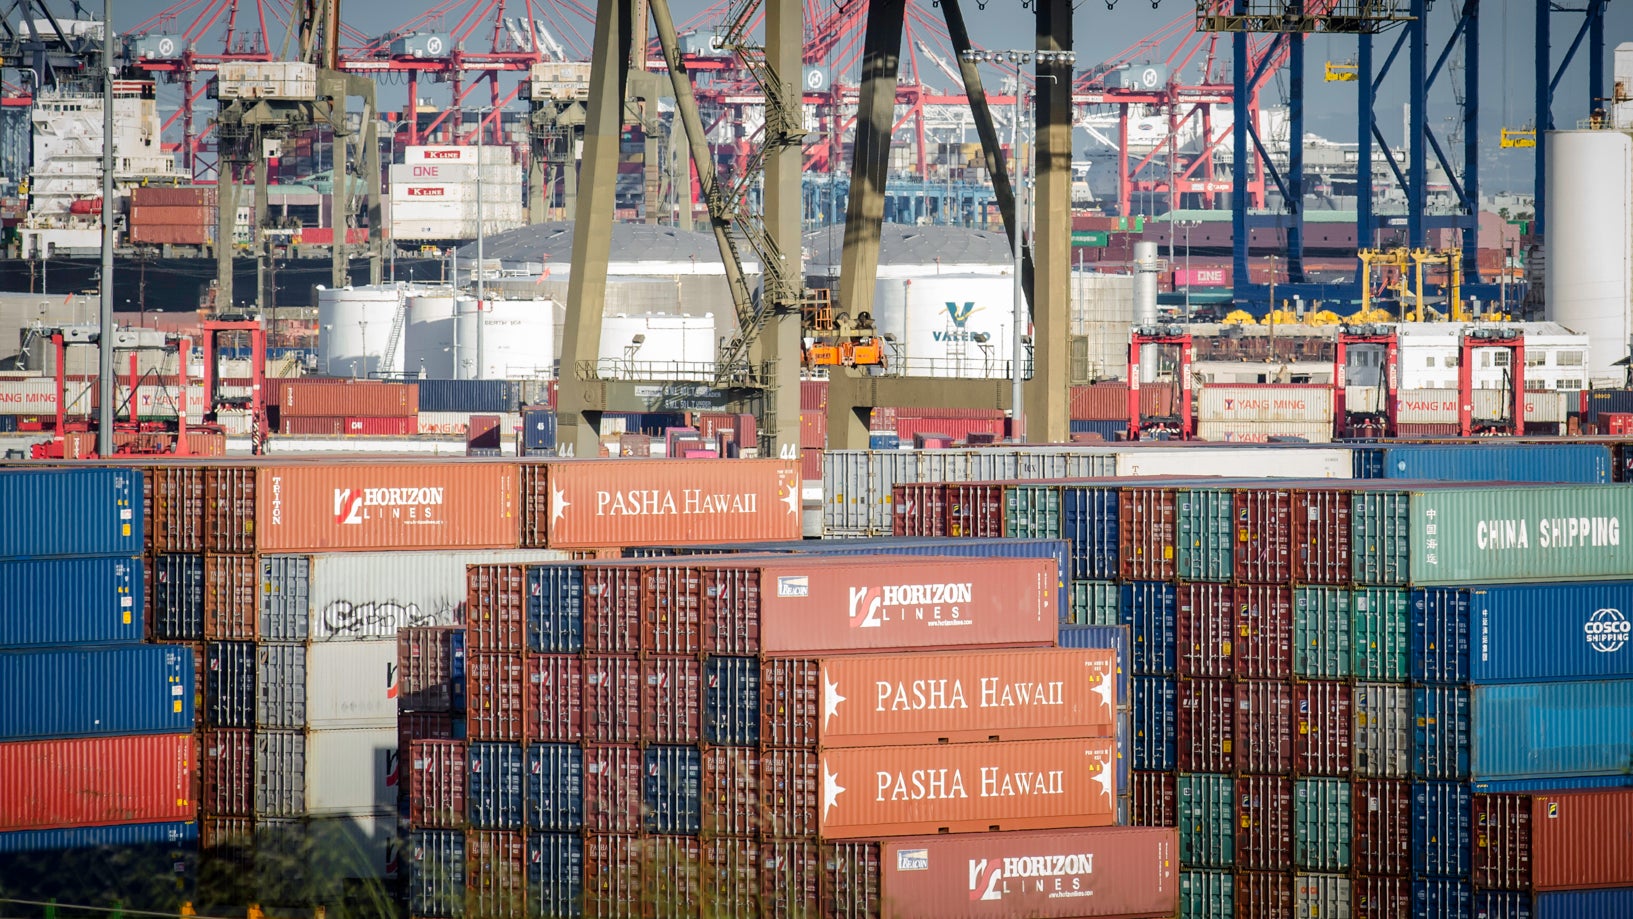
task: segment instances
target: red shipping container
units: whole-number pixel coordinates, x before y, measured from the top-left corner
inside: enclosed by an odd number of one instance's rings
[[[1404,438],[1421,437],[1457,437],[1460,433],[1459,425],[1455,423],[1403,423],[1397,423],[1397,431],[1400,437]]]
[[[588,833],[633,833],[639,831],[641,823],[642,783],[643,773],[640,750],[636,746],[588,744],[584,746],[584,827]]]
[[[1633,413],[1602,412],[1598,414],[1598,423],[1601,429],[1612,435],[1622,435],[1633,433]]]
[[[992,417],[979,418],[973,417],[945,418],[903,417],[899,408],[895,432],[904,442],[917,437],[931,435],[942,435],[951,442],[962,442],[977,434],[1004,435],[1007,423],[1001,412],[994,413]]]
[[[712,838],[705,835],[702,842],[701,866],[702,915],[719,919],[756,919],[760,914],[760,845],[754,838]]]
[[[978,651],[830,657],[821,661],[824,700],[821,743],[825,747],[896,746],[909,744],[1116,736],[1116,652],[1109,650],[1032,650],[1018,651]]]
[[[801,474],[804,481],[821,481],[822,475],[823,449],[805,448],[801,452]]]
[[[408,712],[448,713],[453,710],[454,697],[453,684],[455,639],[464,627],[405,627],[398,631],[398,652],[399,720]]]
[[[1121,382],[1071,386],[1069,397],[1069,420],[1127,420],[1129,413],[1128,384]],[[1141,413],[1143,417],[1161,417],[1175,414],[1172,384],[1165,383],[1142,383],[1140,389]]]
[[[822,873],[822,860],[818,845],[813,839],[788,839],[764,838],[760,845],[761,919],[807,919],[811,914],[813,904],[819,904]]]
[[[701,898],[701,845],[695,837],[664,835],[644,837],[642,864],[642,901],[647,905],[645,914],[653,919],[689,919],[698,915]]]
[[[826,843],[822,848],[823,875],[820,914],[825,917],[871,917],[881,915],[881,843],[876,841]]]
[[[519,742],[524,739],[524,703],[526,680],[523,655],[511,653],[470,653],[467,659],[467,732],[470,740]]]
[[[822,798],[825,785],[817,754],[809,750],[762,747],[759,766],[759,798],[761,809],[761,835],[770,838],[816,836],[819,831],[819,815],[826,807]]]
[[[129,230],[129,241],[134,244],[203,246],[213,242],[215,234],[215,223],[213,218],[208,225],[161,225],[150,224],[132,225]]]
[[[182,207],[187,206],[215,206],[217,201],[217,189],[213,186],[143,186],[132,188],[130,192],[132,206]]]
[[[398,715],[398,751],[408,752],[411,743],[416,740],[455,740],[453,716],[449,713],[441,712],[404,712],[400,711]]]
[[[880,889],[883,919],[1007,919],[1018,916],[1058,919],[1088,915],[1127,917],[1166,917],[1178,914],[1179,877],[1178,832],[1170,828],[1117,827],[1030,832],[1009,832],[927,836],[884,840],[882,846]]]
[[[825,410],[801,410],[801,448],[816,449],[821,449],[826,447],[827,419]]]
[[[0,830],[22,830],[155,822],[190,821],[197,818],[196,800],[192,797],[194,737],[168,734],[49,740],[0,743]]]
[[[155,464],[145,467],[147,487],[151,490],[152,499],[147,506],[152,520],[149,530],[154,554],[182,553],[196,554],[204,552],[204,469],[193,465]]]
[[[549,464],[550,502],[541,509],[548,517],[549,546],[556,548],[617,545],[652,545],[781,540],[796,540],[802,537],[801,473],[789,463],[776,460],[737,460],[729,461],[664,459],[644,462],[579,460]]]
[[[468,650],[519,653],[525,649],[526,613],[526,578],[524,565],[472,565],[467,568],[466,643]]]
[[[1235,630],[1234,590],[1229,584],[1199,583],[1185,583],[1178,586],[1176,596],[1176,662],[1179,675],[1193,677],[1230,677],[1234,675],[1233,651]]]
[[[636,653],[641,648],[642,606],[642,568],[637,564],[609,562],[583,566],[583,612],[584,650],[589,653]]]
[[[525,919],[530,914],[527,908],[526,845],[521,832],[505,831],[469,831],[466,836],[466,852],[467,908],[471,915],[491,919]]]
[[[802,380],[800,384],[801,402],[801,411],[812,410],[826,411],[828,403],[828,382],[825,378],[820,380]]]
[[[253,641],[259,637],[260,599],[260,560],[253,556],[207,555],[204,560],[204,638],[210,641],[238,640]]]
[[[1633,788],[1519,794],[1476,794],[1471,808],[1474,837],[1472,869],[1475,886],[1512,890],[1549,891],[1633,886]]]
[[[818,727],[824,711],[820,679],[820,664],[817,660],[790,658],[762,660],[760,667],[760,693],[761,715],[760,742],[767,747],[814,747],[818,740]]]
[[[1411,785],[1405,780],[1364,780],[1354,782],[1352,789],[1352,863],[1358,873],[1369,875],[1408,875],[1411,871]]]
[[[896,409],[892,407],[875,407],[872,411],[869,418],[869,431],[875,433],[885,433],[894,434],[896,430]]]
[[[582,740],[584,712],[583,685],[583,664],[577,656],[528,654],[525,660],[525,675],[526,683],[524,700],[526,737],[533,742],[577,743]]]
[[[1236,872],[1234,890],[1235,916],[1239,919],[1290,919],[1294,916],[1293,875],[1273,871]]]
[[[640,659],[641,693],[639,716],[640,741],[647,743],[695,744],[699,741],[703,714],[703,682],[701,661],[697,657],[653,656]]]
[[[223,466],[209,465],[204,472],[205,504],[205,550],[209,552],[247,554],[256,552],[257,520],[256,498],[258,469],[246,466]]]
[[[760,754],[755,747],[712,746],[702,750],[702,834],[706,837],[754,837],[760,833],[760,806],[759,789]]]
[[[414,418],[419,412],[418,384],[363,380],[306,378],[273,381],[270,386],[272,404],[277,405],[281,419],[296,416],[394,417]]]
[[[1352,882],[1351,919],[1411,919],[1413,913],[1412,882],[1409,877],[1396,876],[1359,875]]]
[[[1354,721],[1351,688],[1347,684],[1334,681],[1313,681],[1295,686],[1296,728],[1294,743],[1294,763],[1298,774],[1347,777],[1352,769],[1352,732]]]
[[[893,536],[924,536],[943,537],[949,535],[946,502],[947,487],[940,483],[896,484],[892,489],[893,519]]]
[[[511,464],[440,460],[432,462],[415,461],[262,466],[255,470],[253,517],[226,521],[253,536],[241,549],[215,549],[233,552],[298,552],[302,551],[513,548],[519,543],[518,466]]]
[[[1291,492],[1285,489],[1263,488],[1246,488],[1235,491],[1233,500],[1237,531],[1237,541],[1234,562],[1236,580],[1243,583],[1276,584],[1289,582],[1292,573],[1291,558],[1293,502]]]
[[[948,536],[968,538],[995,538],[1004,536],[1005,498],[1003,485],[996,483],[950,483],[945,486],[945,499]]]
[[[1121,575],[1124,580],[1172,580],[1176,577],[1175,562],[1177,528],[1176,493],[1173,489],[1126,487],[1120,490],[1119,499]]]
[[[1191,679],[1179,683],[1177,730],[1177,757],[1180,772],[1232,772],[1237,758],[1236,694],[1230,681],[1214,679]]]
[[[1171,772],[1132,771],[1130,775],[1131,788],[1130,792],[1129,823],[1136,826],[1177,826],[1178,816],[1178,803],[1176,774]]]
[[[418,433],[418,421],[416,416],[302,416],[280,415],[280,432],[286,434],[316,436],[410,436]]]
[[[468,779],[468,753],[465,741],[449,740],[413,740],[407,748],[410,768],[407,792],[410,824],[416,828],[432,829],[436,828],[459,829],[466,824]]]
[[[1236,611],[1236,641],[1232,649],[1237,677],[1268,679],[1290,679],[1292,675],[1293,611],[1292,589],[1287,586],[1243,585],[1234,588]]]
[[[596,655],[583,658],[583,678],[584,716],[582,730],[583,739],[589,743],[636,743],[640,738],[641,672],[638,660],[632,655]]]
[[[245,729],[205,729],[200,731],[200,812],[213,816],[238,816],[249,817],[254,815],[255,770],[253,765],[254,731]]]
[[[584,916],[588,919],[595,917],[632,917],[631,906],[640,903],[643,895],[641,872],[641,843],[636,837],[628,835],[591,835],[584,842]]]
[[[761,611],[763,599],[760,587],[760,573],[755,569],[701,565],[704,650],[709,654],[756,654],[760,648]]]
[[[1238,682],[1235,686],[1235,711],[1236,769],[1244,772],[1287,773],[1292,770],[1294,751],[1294,708],[1293,687],[1286,683],[1258,680]]]
[[[1300,584],[1346,585],[1352,580],[1351,561],[1350,492],[1333,488],[1329,490],[1295,490],[1292,494],[1293,580]]]
[[[1239,869],[1270,871],[1281,870],[1293,864],[1292,795],[1292,780],[1284,776],[1255,775],[1238,777],[1236,781],[1236,864]]]
[[[834,838],[950,832],[982,832],[994,829],[1055,829],[1065,827],[1110,825],[1116,818],[1115,740],[1091,739],[1027,741],[997,744],[948,744],[825,750],[821,756],[823,805],[819,813],[821,836]]]
[[[648,653],[667,655],[696,655],[702,651],[702,574],[699,569],[682,563],[664,562],[645,567],[640,571],[642,598],[641,649]]]

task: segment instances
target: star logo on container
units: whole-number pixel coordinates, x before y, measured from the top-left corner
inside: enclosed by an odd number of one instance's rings
[[[362,489],[334,489],[334,508],[335,522],[340,525],[361,525],[362,520],[361,514],[364,496]]]
[[[571,505],[566,499],[564,490],[559,487],[552,486],[552,503],[551,522],[552,526],[563,519],[565,509]]]
[[[1097,761],[1093,764],[1092,768],[1095,772],[1093,777],[1101,786],[1108,802],[1115,802],[1112,771],[1103,764]],[[1097,756],[1097,750],[1086,751],[1086,755]]]
[[[828,770],[826,758],[823,762],[824,803],[823,820],[827,819],[831,811],[837,804],[837,797],[848,790],[838,784],[838,775]]]
[[[801,496],[798,476],[791,476],[784,484],[785,493],[782,502],[786,504],[791,515],[798,517],[801,509]]]
[[[846,697],[839,694],[837,683],[830,679],[825,669],[823,675],[824,716],[823,725],[824,732],[828,729],[831,719],[837,715],[837,710],[840,703],[847,701]]]
[[[1097,668],[1099,679],[1092,691],[1101,698],[1109,711],[1114,711],[1115,707],[1113,695],[1113,684],[1112,675],[1104,670]]]

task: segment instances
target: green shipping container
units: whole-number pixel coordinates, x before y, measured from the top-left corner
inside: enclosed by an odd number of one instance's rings
[[[1334,778],[1310,778],[1295,780],[1293,809],[1294,843],[1294,867],[1301,870],[1339,872],[1348,870],[1351,862],[1351,789],[1348,781]]]
[[[1380,682],[1403,682],[1408,679],[1409,659],[1408,622],[1409,596],[1407,590],[1382,588],[1361,588],[1353,591],[1351,599],[1352,629],[1350,648],[1352,656],[1350,671],[1354,679]]]
[[[1226,871],[1182,871],[1180,875],[1180,919],[1235,919],[1234,892],[1234,879],[1232,874]]]
[[[1060,487],[1044,485],[1021,485],[1005,487],[1005,536],[1013,538],[1027,538],[1060,539],[1062,533]]]
[[[1349,589],[1332,587],[1295,588],[1294,595],[1294,629],[1293,668],[1296,676],[1309,679],[1337,680],[1347,678],[1351,672],[1352,604],[1353,594]]]
[[[1235,784],[1232,776],[1216,774],[1185,774],[1178,777],[1176,785],[1180,856],[1181,864],[1190,867],[1229,868],[1235,861]]]
[[[1120,625],[1119,603],[1120,589],[1116,583],[1107,581],[1073,581],[1069,587],[1070,623],[1078,625]]]
[[[1590,485],[1519,486],[1428,489],[1411,493],[1410,534],[1410,582],[1421,586],[1630,577],[1633,573],[1633,531],[1624,543],[1620,533],[1622,521],[1633,523],[1633,490],[1619,484]]]
[[[1409,497],[1403,492],[1360,490],[1353,493],[1351,509],[1351,545],[1353,579],[1356,584],[1376,586],[1398,586],[1407,584],[1409,576]]]
[[[1178,577],[1182,581],[1205,582],[1228,582],[1232,578],[1235,529],[1232,505],[1232,492],[1222,489],[1184,489],[1176,494],[1177,525],[1178,529],[1176,560]]]

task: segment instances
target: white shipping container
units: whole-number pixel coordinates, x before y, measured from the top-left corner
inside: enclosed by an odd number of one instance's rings
[[[397,719],[398,664],[396,639],[322,642],[311,644],[307,651],[307,721],[310,728],[317,730],[344,728],[383,728],[395,726]]]
[[[468,220],[428,220],[393,222],[392,235],[394,239],[435,241],[448,240],[470,240],[477,237],[475,218]],[[501,220],[484,216],[485,235],[491,236],[521,226],[523,222],[521,218]]]
[[[315,730],[307,733],[305,774],[307,813],[314,816],[337,815],[387,815],[394,812],[397,804],[400,769],[397,727],[367,729]]]
[[[1116,476],[1200,475],[1242,478],[1286,477],[1293,478],[1349,478],[1353,476],[1352,452],[1344,448],[1298,450],[1239,448],[1176,447],[1117,445]]]
[[[531,65],[529,73],[529,91],[531,99],[566,101],[587,99],[590,74],[590,64],[582,62],[542,62]]]
[[[1407,424],[1449,424],[1458,422],[1458,394],[1456,389],[1418,389],[1399,391],[1398,396],[1397,422]]]
[[[217,96],[221,99],[315,99],[317,92],[317,67],[312,64],[297,62],[240,62],[222,62],[217,69]]]
[[[475,183],[439,183],[435,184],[396,184],[392,187],[390,196],[394,206],[399,206],[421,202],[448,202],[469,203],[474,211],[477,194]],[[486,182],[481,189],[481,198],[485,211],[494,205],[507,204],[520,207],[520,180],[513,183]]]
[[[404,162],[408,164],[423,163],[477,163],[480,154],[480,162],[486,164],[511,164],[515,162],[514,150],[509,146],[409,146],[404,149]]]
[[[309,556],[306,592],[310,606],[310,638],[316,642],[394,640],[400,627],[454,625],[462,623],[466,592],[466,566],[473,564],[525,564],[568,560],[569,553],[558,550],[529,549],[523,550],[448,552],[330,553]]]
[[[116,412],[119,418],[127,418],[133,406],[139,418],[175,418],[182,395],[176,387],[149,385],[138,386],[133,393],[129,386],[121,385],[118,389]],[[204,414],[204,392],[202,382],[188,385],[186,396],[186,407],[187,417],[190,422],[202,422]]]
[[[458,220],[469,221],[474,227],[477,217],[477,205],[474,197],[469,199],[428,197],[393,201],[392,217],[397,222],[428,220]],[[514,200],[489,200],[485,198],[481,209],[484,222],[518,218],[522,212],[522,205]]]
[[[1567,421],[1567,394],[1562,391],[1527,391],[1525,395],[1524,417],[1527,424],[1558,424]],[[1472,410],[1474,419],[1494,419],[1511,417],[1513,400],[1511,391],[1494,389],[1477,389],[1472,392]]]
[[[1320,422],[1332,426],[1332,389],[1324,385],[1265,385],[1255,386],[1214,384],[1201,389],[1198,401],[1198,421],[1212,421],[1307,424]]]
[[[446,163],[408,163],[391,165],[389,171],[390,184],[394,187],[400,184],[429,184],[455,182],[474,182],[477,176],[477,172],[475,163],[448,162]]]
[[[1262,422],[1240,421],[1201,421],[1197,427],[1197,438],[1202,441],[1227,443],[1266,443],[1272,438],[1297,438],[1310,443],[1329,443],[1333,437],[1330,422]],[[1279,457],[1273,461],[1279,465]]]
[[[57,389],[55,379],[44,377],[0,378],[0,414],[33,416],[54,414],[57,407]],[[68,395],[67,404],[69,412],[86,413],[93,410],[94,383],[70,380],[65,384]]]

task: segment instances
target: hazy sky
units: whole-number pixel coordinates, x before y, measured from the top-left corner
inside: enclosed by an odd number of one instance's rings
[[[1504,175],[1529,177],[1530,154],[1516,150],[1496,152],[1499,128],[1527,126],[1533,118],[1532,83],[1535,0],[1486,0],[1482,5],[1482,135],[1489,139],[1485,168],[1489,190]],[[1074,36],[1080,64],[1106,60],[1195,9],[1190,0],[1162,0],[1155,10],[1151,0],[1115,0],[1115,8],[1107,10],[1107,0],[1082,0],[1075,9]],[[1355,84],[1323,82],[1323,61],[1352,62],[1356,40],[1342,37],[1315,37],[1307,43],[1309,74],[1306,83],[1309,130],[1340,142],[1354,141]],[[983,10],[972,0],[962,3],[975,42],[987,48],[1025,47],[1031,43],[1031,17],[1018,0],[988,0]],[[342,20],[369,36],[396,29],[433,8],[427,1],[343,0]],[[1579,51],[1556,96],[1556,125],[1572,125],[1588,111],[1584,53]],[[1406,98],[1406,61],[1403,53],[1381,95],[1377,110],[1385,136],[1397,142]],[[535,6],[535,15],[547,21],[567,45],[587,46],[592,25],[568,5],[548,2]],[[1612,67],[1614,45],[1633,41],[1633,1],[1614,0],[1607,15],[1607,71]],[[168,7],[162,0],[114,0],[115,30],[125,32]],[[1461,73],[1442,74],[1431,104],[1430,118],[1445,142],[1453,104],[1450,83],[1461,84]],[[1454,1],[1431,2],[1431,65],[1450,32]],[[1581,18],[1556,13],[1553,27],[1556,62],[1574,37]],[[196,0],[178,5],[180,24],[166,31],[182,31],[206,8],[227,0]],[[451,29],[476,0],[448,0],[441,27]],[[674,0],[676,20],[683,24],[707,8],[701,0]],[[450,94],[447,85],[421,83],[421,95],[435,105],[445,104]],[[928,0],[913,0],[923,21],[940,21],[941,10]],[[254,21],[254,0],[240,0],[239,22]],[[484,47],[491,28],[476,29],[468,49]],[[840,6],[835,0],[807,0],[822,15]],[[945,86],[951,83],[936,71],[925,70],[925,81]],[[1272,80],[1268,97],[1279,98],[1286,74]],[[508,0],[507,13],[524,16],[520,0]],[[401,104],[402,91],[388,85],[384,96]],[[1378,61],[1382,60],[1392,38],[1379,39]],[[179,99],[179,89],[161,91],[161,101]],[[265,0],[270,24],[276,0]],[[279,26],[272,40],[275,51],[283,35]],[[56,8],[67,7],[63,0],[47,0]],[[212,44],[220,47],[219,29]]]

